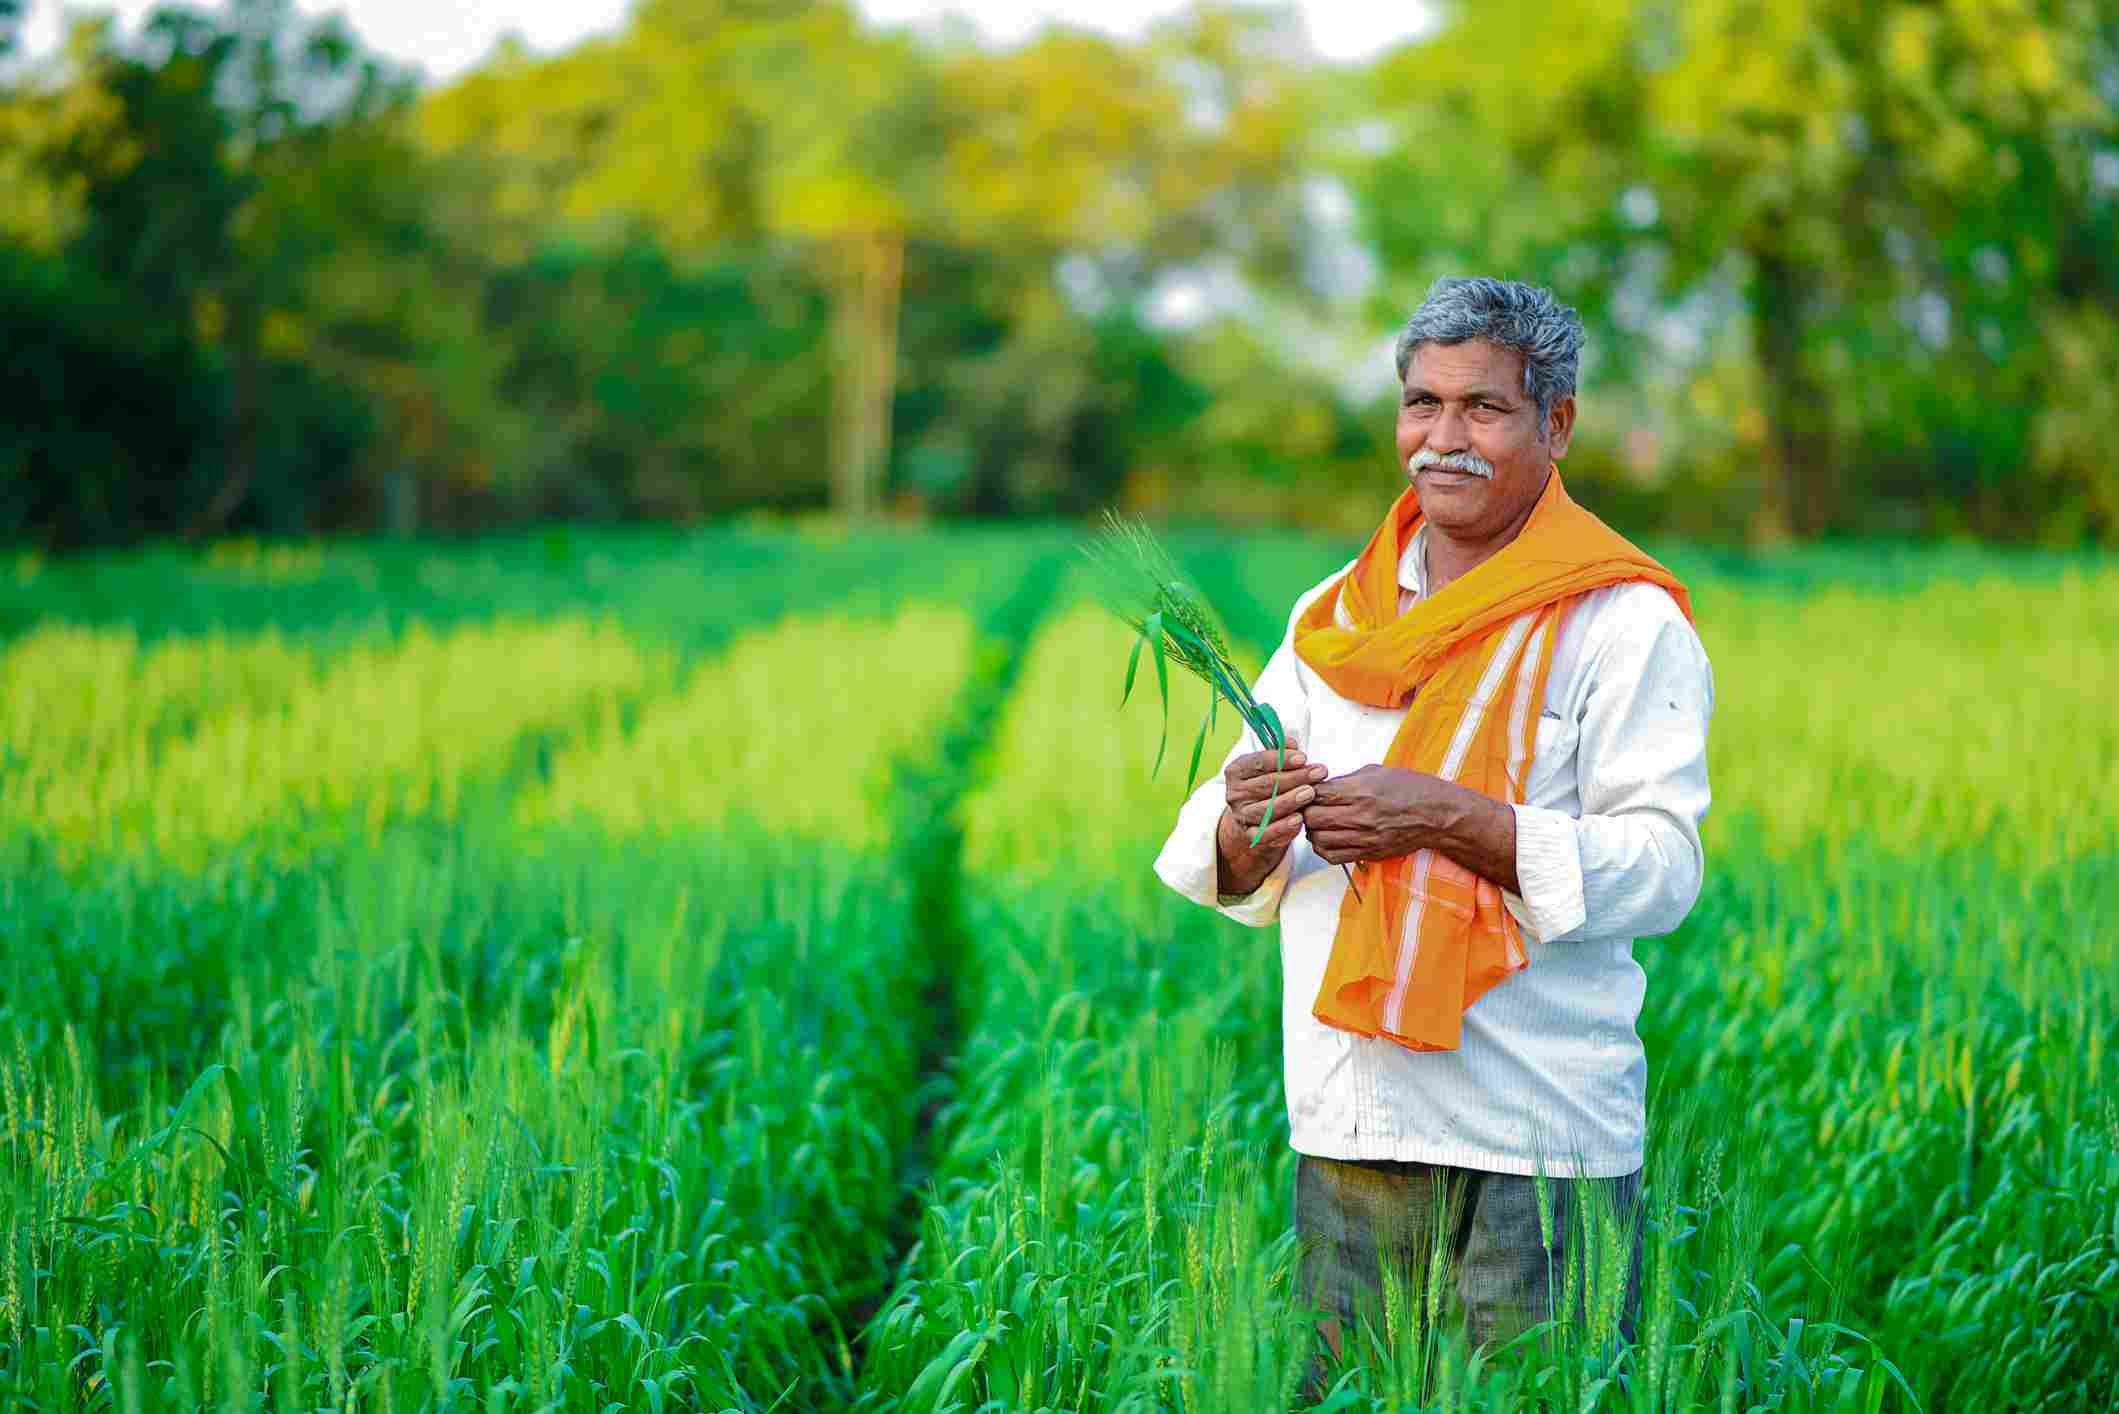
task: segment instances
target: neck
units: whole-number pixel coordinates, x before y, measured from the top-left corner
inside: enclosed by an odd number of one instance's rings
[[[1542,484],[1539,497],[1533,497],[1513,519],[1491,535],[1476,536],[1453,533],[1431,520],[1426,522],[1427,533],[1424,551],[1428,595],[1432,595],[1489,559],[1518,536],[1528,521],[1543,493]]]

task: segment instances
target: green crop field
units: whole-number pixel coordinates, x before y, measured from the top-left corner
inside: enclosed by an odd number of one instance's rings
[[[0,1406],[26,1410],[1268,1410],[1288,1407],[1312,1327],[1295,1299],[1275,939],[1176,900],[1148,870],[1181,792],[1193,690],[1174,682],[1172,763],[1153,781],[1157,710],[1117,707],[1127,635],[1086,604],[1070,528],[825,535],[727,527],[688,532],[556,532],[446,546],[237,544],[71,561],[0,559]],[[1693,590],[1717,680],[1707,887],[1679,933],[1641,942],[1651,1102],[1643,1315],[1632,1348],[1612,1341],[1610,1230],[1591,1212],[1575,1265],[1588,1313],[1475,1359],[1453,1338],[1438,1286],[1398,1293],[1323,1408],[2107,1410],[2119,1398],[2119,567],[2109,561],[1967,550],[1809,549],[1763,559],[1663,546]],[[1347,544],[1197,532],[1170,538],[1256,668],[1297,592],[1344,561]]]

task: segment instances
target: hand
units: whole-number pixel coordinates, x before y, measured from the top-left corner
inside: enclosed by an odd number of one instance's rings
[[[1302,809],[1312,801],[1315,785],[1329,773],[1323,765],[1310,763],[1302,752],[1290,747],[1283,762],[1279,751],[1254,752],[1233,759],[1224,772],[1226,807],[1217,828],[1220,891],[1231,896],[1255,892],[1303,827]],[[1271,820],[1254,846],[1251,839],[1270,810]]]
[[[1371,765],[1319,783],[1303,817],[1313,851],[1328,863],[1341,864],[1391,858],[1437,843],[1434,833],[1463,790],[1434,776],[1408,769]]]

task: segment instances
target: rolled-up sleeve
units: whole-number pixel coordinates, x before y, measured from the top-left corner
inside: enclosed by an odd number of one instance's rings
[[[1225,806],[1224,772],[1236,757],[1265,748],[1247,725],[1212,777],[1200,785],[1183,804],[1174,827],[1155,862],[1155,872],[1166,885],[1191,901],[1214,908],[1248,927],[1266,927],[1278,920],[1280,903],[1290,878],[1294,851],[1288,849],[1262,884],[1250,895],[1232,896],[1219,894],[1218,823]],[[1308,714],[1292,640],[1292,627],[1303,606],[1299,602],[1288,632],[1251,689],[1254,699],[1271,705],[1291,739],[1298,744],[1307,736]]]
[[[1705,867],[1699,828],[1711,801],[1707,770],[1707,734],[1713,706],[1712,670],[1696,633],[1667,595],[1657,591],[1633,596],[1646,611],[1622,616],[1589,657],[1577,755],[1581,815],[1526,805],[1514,806],[1523,923],[1544,942],[1655,936],[1680,926],[1698,897]]]

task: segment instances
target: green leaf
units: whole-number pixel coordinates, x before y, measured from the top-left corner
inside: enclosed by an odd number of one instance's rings
[[[1168,671],[1164,638],[1163,615],[1158,611],[1148,616],[1143,629],[1151,635],[1163,716],[1162,732],[1155,763],[1151,771],[1151,780],[1158,774],[1166,751],[1169,708]]]
[[[1137,636],[1130,654],[1124,681],[1120,706],[1123,707],[1130,698],[1142,649],[1146,641],[1145,634]]]
[[[1191,755],[1185,794],[1189,796],[1196,782],[1203,749],[1212,719],[1211,706],[1209,713],[1203,714],[1199,730]]]
[[[1284,734],[1278,743],[1279,759],[1277,763],[1273,789],[1269,795],[1268,808],[1261,820],[1257,831],[1250,842],[1254,848],[1259,844],[1266,829],[1272,821],[1277,801],[1278,775],[1286,769],[1286,748]],[[1278,719],[1276,715],[1268,720],[1279,736]],[[1270,708],[1260,703],[1261,712],[1270,713]]]
[[[983,1339],[984,1332],[978,1329],[965,1329],[957,1332],[940,1352],[928,1362],[913,1381],[903,1397],[901,1407],[910,1410],[931,1410],[936,1405],[941,1387],[955,1369]]]
[[[1256,709],[1268,730],[1259,733],[1264,744],[1269,747],[1281,749],[1284,763],[1286,744],[1286,734],[1275,710],[1267,703],[1259,702]]]
[[[222,1080],[228,1069],[224,1063],[215,1063],[208,1066],[196,1077],[174,1109],[167,1123],[133,1145],[113,1164],[105,1177],[110,1177],[135,1165],[151,1154],[162,1151],[179,1132],[192,1128],[191,1115],[213,1084]]]

